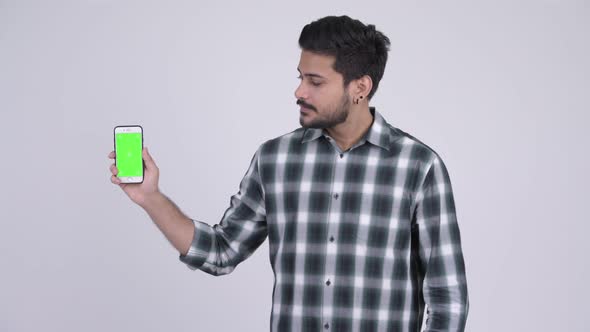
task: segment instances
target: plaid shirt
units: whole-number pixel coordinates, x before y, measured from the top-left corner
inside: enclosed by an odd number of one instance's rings
[[[270,331],[419,331],[426,310],[426,331],[463,331],[469,307],[464,263],[450,179],[446,167],[436,152],[412,136],[388,124],[378,112],[370,108],[375,120],[364,138],[345,152],[323,130],[302,128],[263,143],[254,155],[249,168],[220,223],[213,226],[193,219],[195,229],[194,238],[187,254],[179,258],[192,269],[199,269],[213,275],[229,274],[269,237],[270,261],[275,276]]]

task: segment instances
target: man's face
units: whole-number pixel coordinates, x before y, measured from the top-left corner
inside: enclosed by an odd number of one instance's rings
[[[295,91],[295,96],[297,99],[297,104],[301,106],[300,113],[300,125],[307,128],[329,128],[346,121],[348,115],[351,102],[349,93],[343,86],[343,76],[334,70],[332,66],[335,60],[333,56],[322,55],[303,50],[301,54],[298,70],[300,74],[301,83]]]

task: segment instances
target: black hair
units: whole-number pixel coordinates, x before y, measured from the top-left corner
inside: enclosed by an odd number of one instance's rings
[[[372,89],[367,97],[369,99],[373,96],[383,75],[388,55],[390,40],[382,33],[376,30],[374,25],[366,25],[359,21],[346,16],[328,16],[307,24],[303,29],[299,38],[299,46],[304,50],[320,54],[334,56],[335,60],[333,67],[335,71],[343,75],[345,88],[353,80],[366,75],[370,76],[373,84]]]

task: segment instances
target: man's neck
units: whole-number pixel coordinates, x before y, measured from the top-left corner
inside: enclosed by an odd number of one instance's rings
[[[345,151],[349,149],[353,146],[364,136],[371,126],[374,118],[369,109],[368,103],[364,103],[363,105],[358,105],[358,109],[351,109],[348,117],[346,121],[333,127],[325,129],[328,133],[336,142],[342,151]]]

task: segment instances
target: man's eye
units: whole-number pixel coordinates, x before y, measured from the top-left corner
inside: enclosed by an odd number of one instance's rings
[[[318,86],[322,85],[323,82],[316,82],[312,80],[309,81],[312,86],[318,87]],[[297,79],[302,80],[303,80],[303,78],[300,74],[298,77],[297,75]]]

